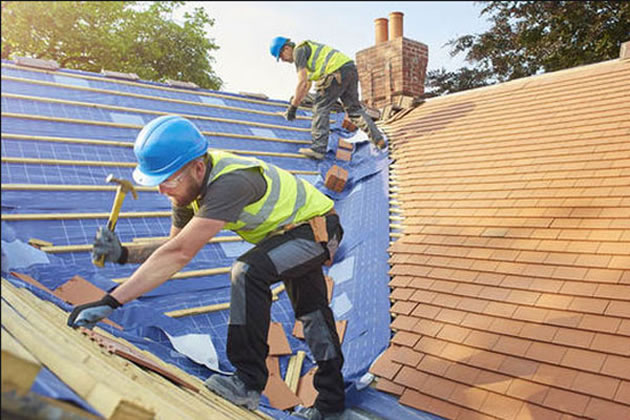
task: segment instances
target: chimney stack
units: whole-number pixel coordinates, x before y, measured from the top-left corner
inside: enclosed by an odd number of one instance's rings
[[[390,26],[389,27],[389,39],[393,40],[394,39],[403,37],[403,12],[391,12],[389,15]]]
[[[377,45],[388,41],[388,20],[385,18],[378,18],[374,20],[375,24],[375,45]]]
[[[428,48],[425,44],[403,37],[403,12],[391,12],[388,18],[380,18],[374,19],[375,27],[375,45],[357,52],[355,61],[359,75],[361,90],[361,99],[368,107],[381,109],[387,106],[400,107],[423,96],[428,56]]]

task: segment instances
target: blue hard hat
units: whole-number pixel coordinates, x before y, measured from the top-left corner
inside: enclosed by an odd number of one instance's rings
[[[290,39],[285,37],[278,36],[274,38],[273,37],[270,47],[270,51],[271,55],[275,57],[278,62],[282,48],[286,43],[290,41]]]
[[[139,133],[134,144],[134,153],[138,161],[138,165],[133,172],[134,181],[139,185],[150,186],[157,186],[186,164],[194,159],[203,155],[208,150],[208,141],[193,123],[183,117],[172,115],[165,115],[157,118],[149,122]]]

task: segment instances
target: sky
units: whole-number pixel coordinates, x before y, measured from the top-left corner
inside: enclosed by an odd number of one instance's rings
[[[276,62],[269,52],[270,41],[276,36],[283,36],[297,42],[307,39],[326,44],[337,49],[354,59],[357,52],[374,45],[375,41],[374,19],[387,18],[391,12],[403,12],[403,37],[426,44],[429,51],[428,70],[443,68],[454,70],[466,64],[462,55],[451,57],[445,44],[450,40],[465,35],[485,32],[490,26],[486,16],[480,17],[482,5],[475,2],[401,2],[379,1],[327,2],[259,2],[189,2],[177,12],[176,19],[186,11],[202,6],[215,22],[206,35],[221,48],[212,52],[214,58],[213,69],[224,82],[222,90],[234,93],[245,92],[265,94],[272,99],[288,100],[294,93],[297,80],[294,64]]]

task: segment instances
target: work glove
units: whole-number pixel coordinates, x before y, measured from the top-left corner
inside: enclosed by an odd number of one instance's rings
[[[127,257],[127,249],[121,245],[120,241],[116,234],[104,226],[101,226],[98,230],[93,244],[92,259],[96,260],[100,258],[104,255],[107,262],[116,262],[120,264],[125,264]]]
[[[291,104],[287,109],[283,115],[284,115],[284,117],[287,121],[291,121],[295,120],[296,116],[297,107]]]
[[[116,309],[122,305],[113,297],[109,294],[105,294],[99,301],[92,302],[76,306],[71,313],[67,321],[67,325],[74,328],[81,327],[92,329],[97,323],[106,318]]]

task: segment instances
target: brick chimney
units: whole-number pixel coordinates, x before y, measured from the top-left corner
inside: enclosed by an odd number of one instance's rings
[[[389,40],[387,34],[388,21],[384,18],[375,18],[375,45],[360,51],[356,55],[356,63],[360,80],[362,101],[369,107],[381,109],[388,105],[395,105],[405,101],[416,99],[424,95],[424,86],[428,57],[428,49],[427,45],[403,37],[403,12],[391,12],[389,16]]]

